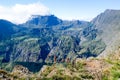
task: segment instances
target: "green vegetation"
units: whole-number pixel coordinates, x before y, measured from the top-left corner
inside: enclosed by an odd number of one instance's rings
[[[119,50],[116,51],[119,53],[114,53],[110,55],[109,56],[106,60],[111,66],[112,67],[108,67],[103,73],[104,74],[103,77],[104,80],[116,80],[120,79],[120,62],[119,64],[120,61],[119,56],[120,58],[119,52],[120,54]]]

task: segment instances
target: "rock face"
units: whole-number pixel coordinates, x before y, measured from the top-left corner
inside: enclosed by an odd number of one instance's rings
[[[16,25],[10,22],[4,20],[0,20],[0,30],[1,28],[0,37],[0,59],[1,63],[15,62],[24,62],[28,63],[32,62],[37,63],[53,63],[55,59],[54,58],[56,55],[56,61],[59,62],[63,60],[70,59],[70,61],[74,60],[76,58],[81,58],[86,57],[84,58],[92,57],[90,56],[96,57],[99,55],[103,56],[108,54],[107,52],[113,49],[114,49],[118,48],[120,43],[119,44],[120,38],[118,37],[120,34],[120,23],[119,25],[120,17],[120,11],[118,10],[107,10],[103,13],[102,13],[95,18],[90,22],[76,20],[74,21],[65,21],[60,19],[53,15],[43,16],[34,16],[24,24]]]

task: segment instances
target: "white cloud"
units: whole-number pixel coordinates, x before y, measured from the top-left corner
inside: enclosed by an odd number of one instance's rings
[[[25,5],[19,4],[17,4],[11,7],[1,6],[0,7],[0,19],[5,19],[13,22],[18,24],[23,23],[28,20],[31,15],[49,15],[50,13],[49,14],[49,9],[45,6],[42,4],[38,3],[34,3],[32,4]]]

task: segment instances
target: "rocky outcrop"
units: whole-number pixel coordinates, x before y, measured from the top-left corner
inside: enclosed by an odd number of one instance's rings
[[[33,72],[30,72],[27,68],[20,65],[16,65],[13,70],[11,74],[18,76],[20,78],[27,77],[31,77],[32,73]]]

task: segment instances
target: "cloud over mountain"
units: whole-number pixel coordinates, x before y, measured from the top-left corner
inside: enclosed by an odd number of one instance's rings
[[[29,4],[25,5],[21,4],[17,4],[10,7],[6,6],[0,6],[0,19],[5,19],[13,22],[18,24],[23,23],[27,20],[28,20],[31,15],[46,15],[51,14],[49,12],[49,8],[48,8],[42,4],[40,3],[32,3],[34,4]]]

